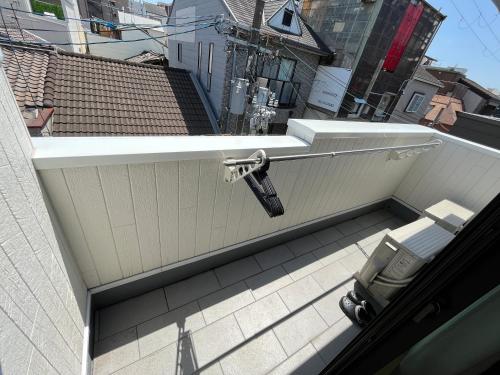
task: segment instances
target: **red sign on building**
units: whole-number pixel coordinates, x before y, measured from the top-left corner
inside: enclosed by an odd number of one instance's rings
[[[398,65],[416,26],[423,12],[424,8],[423,4],[420,2],[417,4],[410,3],[401,22],[386,56],[383,67],[384,70],[390,72],[394,72]]]

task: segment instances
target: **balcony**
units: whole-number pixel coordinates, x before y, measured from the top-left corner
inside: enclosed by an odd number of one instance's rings
[[[287,136],[241,137],[230,136],[30,138],[10,90],[1,91],[0,183],[2,291],[0,316],[3,338],[15,346],[15,351],[2,352],[2,371],[40,369],[41,373],[146,373],[294,373],[318,373],[359,331],[340,311],[337,300],[355,283],[353,277],[386,233],[415,219],[424,209],[446,198],[479,213],[500,190],[500,152],[416,125],[290,120]],[[270,219],[244,181],[225,183],[223,161],[229,158],[246,158],[260,148],[272,156],[424,144],[435,139],[442,141],[441,146],[394,160],[386,152],[272,162],[268,173],[285,208],[284,215]],[[0,75],[2,85],[6,84],[5,75]]]
[[[352,274],[361,267],[385,233],[404,224],[403,220],[383,208],[296,239],[141,295],[97,311],[94,352],[94,374],[151,374],[190,373],[195,372],[221,374],[288,374],[292,373],[317,374],[323,369],[359,330],[341,311],[338,302],[354,285]]]
[[[270,137],[78,138],[59,139],[55,138],[33,139],[35,149],[33,161],[69,243],[84,280],[94,296],[94,373],[147,373],[207,371],[248,374],[249,368],[262,374],[272,370],[286,373],[295,368],[315,372],[334,358],[358,330],[340,311],[337,300],[354,284],[353,273],[360,269],[385,233],[404,224],[428,206],[447,197],[477,212],[498,192],[500,172],[497,151],[414,125],[402,125],[290,120],[288,136]],[[271,164],[269,174],[285,207],[285,215],[270,219],[242,180],[232,184],[224,182],[224,158],[245,158],[260,147],[269,155],[301,154],[425,143],[439,138],[444,144],[430,151],[398,160],[389,160],[386,152],[331,158],[286,161]]]

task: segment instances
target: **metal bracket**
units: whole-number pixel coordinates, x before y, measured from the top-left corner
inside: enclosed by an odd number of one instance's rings
[[[229,166],[225,165],[225,171],[224,178],[227,183],[233,183],[258,170],[266,163],[267,158],[266,154],[264,150],[258,150],[249,157],[249,159],[260,159],[260,161],[256,163],[252,164],[239,165]]]

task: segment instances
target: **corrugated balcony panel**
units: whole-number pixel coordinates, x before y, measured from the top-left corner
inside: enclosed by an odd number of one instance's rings
[[[51,140],[40,140],[40,154],[35,153],[35,163],[59,216],[72,219],[60,220],[88,284],[92,287],[170,265],[204,254],[241,244],[307,223],[340,214],[394,196],[404,203],[419,210],[447,197],[477,212],[500,188],[499,152],[437,133],[431,129],[415,125],[379,124],[293,120],[289,128],[289,136],[265,137],[178,137],[142,138],[138,144],[134,138],[112,139],[108,145],[103,139],[73,140],[61,149]],[[388,160],[387,153],[362,154],[329,158],[307,159],[271,163],[269,175],[285,208],[285,215],[275,218],[269,218],[243,180],[230,184],[224,182],[224,156],[245,157],[261,146],[270,154],[289,154],[348,150],[425,143],[435,136],[445,141],[442,146],[420,155],[398,160]],[[62,174],[64,184],[51,180]]]

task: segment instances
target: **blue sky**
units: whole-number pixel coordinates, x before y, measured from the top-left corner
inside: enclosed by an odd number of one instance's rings
[[[466,68],[468,78],[473,79],[485,87],[500,89],[500,14],[491,0],[428,0],[428,2],[448,16],[441,26],[428,51],[428,55],[439,60],[438,66],[456,66]],[[491,51],[495,52],[496,60],[488,54],[454,7],[452,1],[454,2],[470,25]],[[478,7],[486,20],[481,18]],[[491,30],[486,26],[490,24]]]

